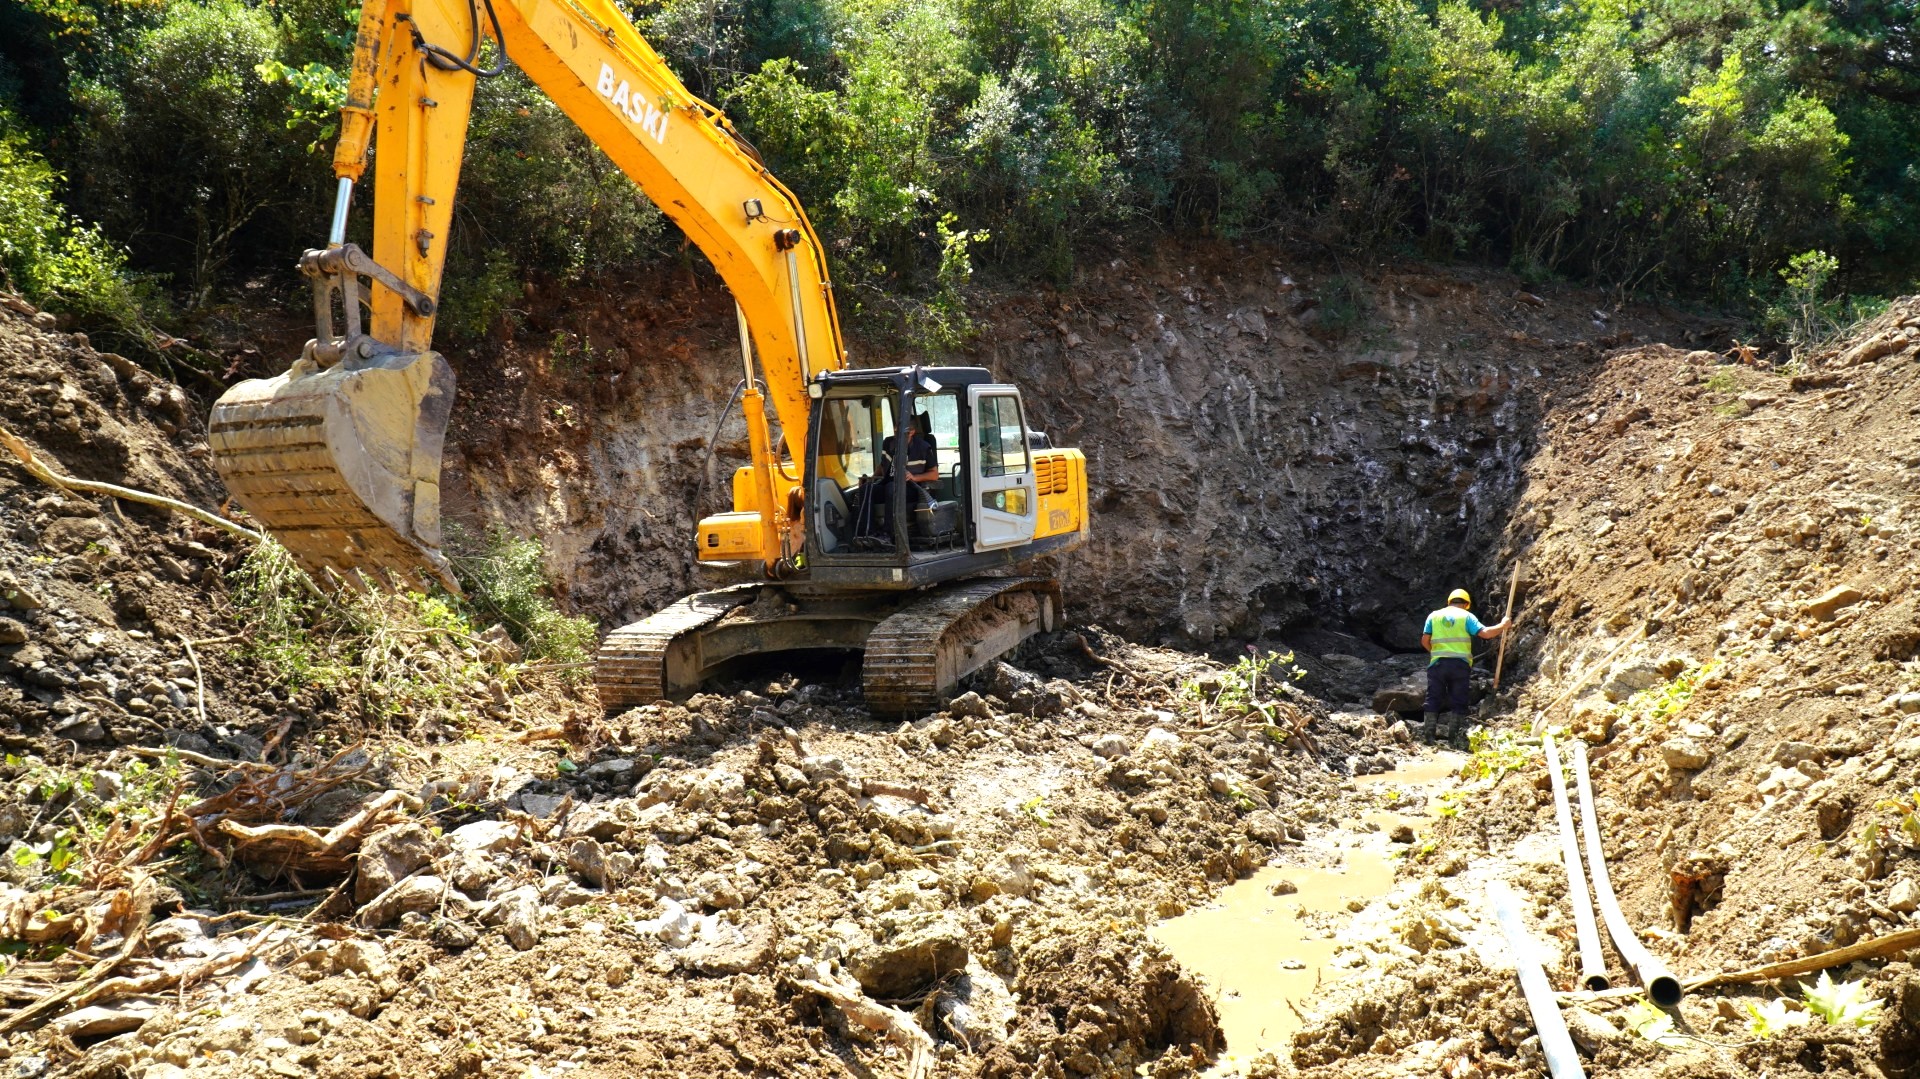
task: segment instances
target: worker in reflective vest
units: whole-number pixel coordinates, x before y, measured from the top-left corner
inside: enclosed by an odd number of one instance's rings
[[[1469,695],[1473,639],[1495,639],[1508,629],[1510,618],[1491,626],[1483,626],[1470,611],[1471,596],[1463,589],[1456,589],[1448,596],[1448,606],[1430,613],[1423,627],[1422,644],[1429,651],[1428,686],[1424,710],[1427,732],[1437,740],[1448,740],[1463,731],[1470,704]]]

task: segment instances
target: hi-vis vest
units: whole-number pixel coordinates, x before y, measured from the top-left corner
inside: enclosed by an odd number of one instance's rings
[[[1445,658],[1455,658],[1471,663],[1471,636],[1468,625],[1468,611],[1450,606],[1433,612],[1429,616],[1431,649],[1430,654],[1430,663]]]

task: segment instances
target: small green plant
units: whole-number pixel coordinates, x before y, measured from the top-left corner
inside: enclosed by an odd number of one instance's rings
[[[1690,1039],[1676,1028],[1673,1018],[1649,1001],[1643,998],[1630,1007],[1623,1016],[1629,1027],[1636,1035],[1653,1044],[1668,1049],[1684,1048]]]
[[[538,540],[518,537],[496,526],[477,539],[460,529],[450,529],[449,546],[455,571],[472,605],[484,618],[500,621],[529,657],[567,663],[586,660],[597,639],[597,625],[590,619],[568,616],[560,612],[549,597],[543,549]]]
[[[1738,392],[1739,387],[1738,380],[1731,367],[1722,369],[1710,377],[1705,384],[1706,389],[1713,392],[1726,394]]]
[[[1832,328],[1830,307],[1825,298],[1826,286],[1839,269],[1838,259],[1816,248],[1793,256],[1779,273],[1787,287],[1785,302],[1791,314],[1790,338],[1796,346],[1804,347],[1821,341]]]
[[[1795,1002],[1785,998],[1764,1002],[1747,1001],[1744,1006],[1749,1016],[1748,1030],[1753,1036],[1762,1038],[1778,1035],[1792,1028],[1807,1024],[1811,1018],[1810,1013]]]
[[[1301,691],[1293,684],[1306,677],[1307,671],[1294,664],[1294,652],[1260,654],[1248,645],[1248,654],[1231,667],[1211,677],[1190,679],[1181,685],[1181,697],[1199,703],[1203,723],[1212,712],[1232,719],[1256,714],[1260,717],[1266,734],[1276,742],[1285,743],[1292,735],[1292,722],[1281,722],[1282,717],[1276,707],[1276,698],[1298,696]],[[1284,677],[1276,676],[1284,667]]]
[[[1865,980],[1835,983],[1829,973],[1823,971],[1816,983],[1803,989],[1803,998],[1809,1010],[1832,1026],[1867,1027],[1877,1022],[1883,1009],[1884,1002],[1878,998],[1868,996]]]
[[[1877,803],[1877,808],[1891,811],[1896,815],[1893,829],[1905,838],[1910,845],[1920,846],[1920,789],[1910,790],[1907,798],[1883,800]]]
[[[1045,806],[1045,795],[1036,795],[1021,804],[1021,811],[1030,819],[1043,827],[1052,827],[1053,821],[1050,810]]]
[[[1493,730],[1483,727],[1475,727],[1468,735],[1470,757],[1462,766],[1460,775],[1463,780],[1470,781],[1484,779],[1496,785],[1506,774],[1526,768],[1537,754],[1539,744],[1512,730]]]
[[[1703,663],[1690,664],[1670,680],[1635,693],[1615,708],[1615,715],[1622,721],[1638,720],[1653,725],[1663,725],[1685,710],[1702,682],[1720,666],[1720,660],[1710,659]]]

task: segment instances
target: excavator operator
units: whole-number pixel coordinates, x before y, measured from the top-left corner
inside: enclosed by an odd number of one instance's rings
[[[859,517],[861,535],[880,537],[887,535],[896,467],[902,469],[910,482],[908,511],[934,500],[927,486],[940,480],[937,445],[928,433],[930,425],[924,412],[909,416],[906,434],[906,455],[897,467],[901,437],[898,433],[884,439],[878,475],[868,487]]]

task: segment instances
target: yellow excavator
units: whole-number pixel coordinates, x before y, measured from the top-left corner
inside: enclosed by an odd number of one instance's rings
[[[312,573],[459,590],[441,549],[439,475],[455,377],[430,343],[475,84],[516,63],[707,256],[736,299],[750,461],[732,476],[732,511],[701,519],[695,539],[700,562],[730,569],[743,582],[691,595],[606,637],[595,662],[601,703],[611,710],[688,692],[741,658],[812,648],[863,652],[863,690],[874,711],[909,712],[936,707],[961,679],[1061,619],[1058,581],[1017,572],[1021,565],[1082,543],[1088,522],[1085,457],[1029,429],[1019,391],[980,367],[848,367],[823,250],[800,205],[720,112],[688,91],[611,0],[365,0],[335,158],[337,189],[328,243],[299,260],[313,288],[316,335],[287,373],[234,386],[215,403],[209,427],[213,459],[234,497]],[[374,146],[373,253],[345,241],[349,207]],[[784,454],[772,444],[767,398],[779,423]],[[491,67],[480,61],[485,39],[499,46]]]

